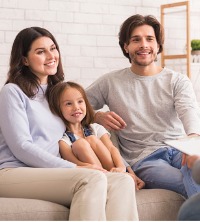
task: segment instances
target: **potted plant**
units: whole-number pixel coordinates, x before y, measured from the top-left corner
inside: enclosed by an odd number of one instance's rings
[[[195,39],[191,40],[191,47],[192,49],[191,54],[194,55],[200,55],[200,39]]]

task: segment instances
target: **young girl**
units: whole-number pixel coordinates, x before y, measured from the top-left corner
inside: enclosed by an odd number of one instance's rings
[[[117,148],[113,144],[110,139],[108,131],[102,126],[96,123],[93,123],[94,111],[89,103],[84,90],[79,84],[72,82],[63,82],[58,84],[54,87],[50,93],[49,100],[50,109],[57,115],[62,118],[66,126],[66,130],[62,138],[59,142],[61,157],[80,166],[83,166],[89,164],[96,166],[96,165],[105,169],[112,172],[125,172],[126,168],[124,164],[121,156]]]

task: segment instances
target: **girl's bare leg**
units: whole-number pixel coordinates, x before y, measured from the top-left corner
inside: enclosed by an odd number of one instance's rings
[[[100,161],[104,169],[109,170],[114,167],[115,167],[112,157],[109,150],[107,148],[100,139],[93,135],[86,137],[86,139],[92,148],[94,152]]]
[[[95,153],[86,139],[81,139],[83,138],[76,140],[72,145],[72,150],[75,156],[81,161],[86,163],[98,165],[98,166],[102,167],[102,165]]]

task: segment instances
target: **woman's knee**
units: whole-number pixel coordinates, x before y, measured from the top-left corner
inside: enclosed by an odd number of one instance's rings
[[[108,182],[105,173],[96,170],[84,169],[82,173],[82,178],[78,180],[78,178],[77,177],[77,182],[74,188],[74,192],[76,192],[82,189],[88,190],[89,188],[90,195],[93,194],[96,196],[101,195],[102,195],[106,196],[107,192]]]
[[[63,175],[63,179],[66,178],[66,180],[68,180],[70,175],[71,180],[76,181],[74,182],[79,182],[83,181],[84,183],[88,183],[89,181],[93,181],[98,182],[98,181],[103,184],[107,184],[107,179],[104,173],[100,171],[91,169],[83,168],[77,168],[73,169],[69,169],[64,178],[64,176]]]
[[[108,182],[110,182],[112,186],[116,186],[118,190],[122,189],[123,191],[125,187],[127,190],[129,186],[130,189],[133,189],[135,187],[135,183],[132,177],[126,173],[107,173],[106,175],[108,179]],[[120,188],[119,186],[120,183]]]

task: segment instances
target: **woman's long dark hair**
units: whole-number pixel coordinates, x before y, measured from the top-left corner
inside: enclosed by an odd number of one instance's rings
[[[24,29],[23,30],[19,32],[14,41],[13,44],[11,52],[10,61],[10,68],[9,68],[7,80],[5,84],[9,83],[13,83],[18,85],[22,90],[29,98],[33,98],[38,91],[40,87],[40,85],[38,77],[33,73],[31,71],[28,66],[25,66],[23,61],[24,57],[27,57],[29,51],[30,51],[32,43],[37,39],[44,36],[50,38],[54,43],[60,55],[59,47],[53,35],[47,30],[43,28],[39,27],[32,27]],[[57,83],[64,80],[64,76],[61,59],[61,56],[59,56],[59,62],[56,74],[48,76],[48,85],[46,93],[46,95],[48,95],[50,88]]]

